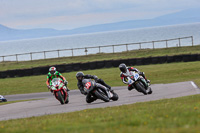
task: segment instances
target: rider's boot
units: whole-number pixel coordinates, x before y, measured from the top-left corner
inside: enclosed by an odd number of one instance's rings
[[[153,91],[152,90],[150,86],[149,85],[147,92],[148,94],[152,94]]]
[[[66,86],[68,85],[65,85],[67,92],[71,90]]]
[[[139,72],[139,76],[140,75],[145,79],[148,84],[150,84],[150,80],[147,79],[144,72]]]
[[[133,86],[132,85],[128,85],[128,89],[130,92],[133,88]]]
[[[71,90],[67,87],[68,83],[67,81],[64,81],[64,84],[66,88],[67,92]]]
[[[150,85],[150,80],[146,79],[145,79],[148,85],[149,87]]]
[[[70,90],[67,86],[67,91],[71,91]]]
[[[98,83],[102,84],[103,85],[107,88],[108,88],[110,92],[114,92],[111,88],[111,86],[110,86],[103,81],[102,79],[98,79]]]
[[[112,89],[109,85],[107,86],[106,86],[109,90],[109,91],[113,93],[115,91],[113,90]]]

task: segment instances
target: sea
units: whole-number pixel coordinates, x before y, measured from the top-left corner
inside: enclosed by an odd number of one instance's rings
[[[153,27],[149,28],[144,28],[132,29],[116,31],[102,32],[85,34],[81,34],[60,36],[42,38],[30,39],[17,40],[9,41],[0,41],[0,61],[22,61],[49,58],[63,57],[84,55],[100,53],[105,53],[120,52],[129,50],[133,50],[143,48],[143,49],[150,48],[156,48],[173,47],[180,46],[180,41],[182,46],[191,46],[192,42],[191,38],[189,38],[178,40],[168,41],[166,45],[166,41],[160,42],[156,42],[152,43],[152,41],[163,40],[193,36],[193,40],[194,45],[200,45],[200,22],[198,23],[186,24],[166,26]],[[113,46],[112,45],[119,45],[121,44],[133,44],[129,45]],[[61,51],[44,52],[42,51],[50,51],[52,50],[59,50]],[[103,46],[111,45],[110,47],[103,47]],[[147,42],[145,43],[138,44],[141,42]],[[93,48],[87,48],[89,47],[95,47]],[[19,55],[23,53],[25,55]]]

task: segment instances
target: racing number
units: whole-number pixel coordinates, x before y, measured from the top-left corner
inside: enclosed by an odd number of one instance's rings
[[[87,82],[85,85],[87,89],[89,89],[91,85],[91,82]]]

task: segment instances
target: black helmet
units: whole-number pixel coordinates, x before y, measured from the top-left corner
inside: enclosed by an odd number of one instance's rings
[[[77,80],[82,80],[82,78],[84,75],[84,73],[82,72],[77,72],[76,75]]]
[[[127,72],[127,68],[125,64],[123,63],[119,65],[119,68],[121,72],[126,73]]]

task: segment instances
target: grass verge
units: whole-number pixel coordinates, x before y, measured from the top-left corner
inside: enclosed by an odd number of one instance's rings
[[[108,60],[117,59],[122,58],[120,59],[135,58],[146,57],[153,56],[151,57],[160,56],[171,55],[190,54],[195,54],[200,53],[200,45],[196,45],[198,46],[177,47],[170,48],[154,49],[148,49],[136,50],[127,52],[115,53],[105,54],[105,53],[90,55],[84,56],[66,57],[50,59],[37,60],[31,61],[12,62],[1,62],[0,65],[0,70],[2,71],[6,70],[19,69],[36,67],[41,66],[45,66],[58,64],[62,64],[77,63],[82,62],[95,61]]]
[[[200,131],[200,95],[195,95],[191,96],[183,97],[180,98],[168,99],[135,104],[112,107],[93,109],[86,110],[69,113],[41,116],[43,117],[34,117],[23,119],[12,120],[6,121],[1,121],[0,126],[1,132],[18,133],[23,133],[27,132],[32,133],[56,133],[60,132],[77,133],[108,133],[112,132],[121,133],[121,132],[128,133],[136,132],[155,133],[179,133],[177,132],[186,133],[196,133]]]
[[[158,64],[154,65],[134,66],[137,68],[141,71],[145,72],[147,78],[150,79],[152,84],[165,83],[169,83],[187,81],[194,81],[199,87],[200,85],[200,61],[195,61],[197,62],[184,62],[178,63]],[[34,76],[24,77],[14,78],[0,79],[1,86],[0,93],[2,95],[19,94],[28,93],[43,92],[48,91],[48,90],[45,83],[46,81],[46,75],[43,75],[39,76]],[[123,86],[126,84],[123,84],[119,76],[120,72],[118,68],[107,68],[103,69],[93,70],[82,71],[86,74],[89,74],[96,75],[100,78],[101,78],[107,83],[112,86]],[[77,89],[77,81],[75,76],[77,72],[71,72],[69,73],[63,73],[63,74],[67,79],[69,84],[68,85],[70,89]]]

